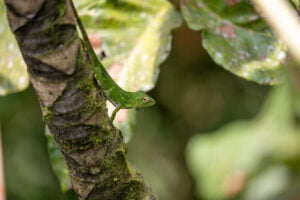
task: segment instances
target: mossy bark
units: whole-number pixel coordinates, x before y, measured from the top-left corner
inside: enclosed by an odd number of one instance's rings
[[[48,126],[64,156],[68,166],[73,187],[80,199],[98,200],[132,200],[155,199],[150,189],[146,186],[140,173],[126,161],[126,148],[120,131],[113,126],[107,114],[106,100],[101,90],[101,86],[97,85],[90,70],[86,54],[77,33],[75,19],[68,0],[5,0],[7,8],[7,14],[11,29],[17,40],[24,59],[27,64],[31,82],[39,99],[44,121]]]

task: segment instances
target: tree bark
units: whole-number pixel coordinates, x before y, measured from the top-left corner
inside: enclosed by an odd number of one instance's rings
[[[89,68],[87,57],[77,32],[75,19],[68,0],[5,0],[7,8],[7,14],[11,29],[15,36],[28,69],[32,85],[39,99],[44,121],[48,126],[64,156],[69,169],[72,185],[79,198],[83,200],[141,200],[156,199],[149,188],[145,184],[141,174],[127,162],[125,155],[127,150],[120,131],[113,126],[107,114],[106,101],[105,97],[94,79],[93,75]]]

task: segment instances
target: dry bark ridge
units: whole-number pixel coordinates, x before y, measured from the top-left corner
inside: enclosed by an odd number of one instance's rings
[[[106,101],[89,68],[87,57],[84,51],[76,29],[75,17],[67,0],[5,0],[7,8],[7,14],[11,29],[15,36],[18,43],[24,59],[27,64],[31,82],[39,99],[44,120],[53,135],[67,162],[73,187],[79,199],[98,200],[141,200],[156,199],[149,188],[145,184],[141,174],[125,160],[126,148],[120,131],[113,126],[107,114]]]

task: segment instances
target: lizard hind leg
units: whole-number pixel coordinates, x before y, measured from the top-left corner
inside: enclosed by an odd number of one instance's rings
[[[115,109],[112,114],[111,117],[112,122],[113,122],[115,118],[117,113],[122,107],[120,104],[119,106],[115,107]]]

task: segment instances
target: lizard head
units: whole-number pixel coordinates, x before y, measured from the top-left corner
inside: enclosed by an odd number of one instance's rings
[[[135,100],[136,108],[148,107],[153,105],[155,104],[155,100],[149,96],[144,92],[142,91],[138,91],[137,93],[136,91]]]

